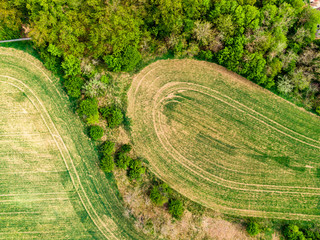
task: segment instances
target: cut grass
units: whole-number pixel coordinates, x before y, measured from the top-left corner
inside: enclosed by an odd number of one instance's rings
[[[214,64],[191,60],[168,60],[155,62],[146,68],[135,77],[129,92],[129,115],[132,119],[132,137],[138,154],[148,159],[151,170],[159,177],[180,193],[205,206],[230,214],[260,217],[269,217],[285,219],[313,220],[320,219],[318,204],[320,197],[320,181],[317,170],[320,164],[320,118],[259,87],[245,79]]]
[[[44,68],[40,62],[28,54],[12,49],[0,48],[0,106],[1,110],[0,121],[0,185],[0,239],[130,239],[145,239],[144,235],[135,230],[132,219],[122,217],[125,211],[112,175],[106,175],[99,169],[97,153],[94,146],[84,133],[84,127],[79,119],[71,111],[67,96],[62,90],[58,79],[54,77]]]

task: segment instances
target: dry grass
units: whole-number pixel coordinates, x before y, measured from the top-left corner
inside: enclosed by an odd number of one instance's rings
[[[97,153],[93,145],[84,133],[84,127],[80,120],[71,111],[67,97],[61,89],[58,79],[53,76],[43,67],[41,63],[29,55],[23,52],[10,49],[0,48],[0,106],[1,110],[0,121],[0,176],[1,180],[0,201],[0,239],[144,239],[144,235],[137,232],[134,228],[132,219],[123,218],[124,209],[114,180],[111,176],[107,176],[99,170]]]
[[[142,186],[130,183],[123,170],[115,170],[115,176],[119,190],[124,200],[125,205],[127,209],[125,217],[132,215],[136,218],[135,227],[149,236],[154,236],[158,239],[167,239],[174,240],[179,239],[183,240],[196,239],[212,239],[219,240],[250,239],[246,233],[244,226],[239,224],[233,223],[223,220],[219,217],[209,217],[208,213],[198,214],[192,213],[186,209],[180,221],[174,221],[165,208],[154,206],[147,194],[151,184],[150,180],[145,175],[144,177]]]
[[[180,193],[204,206],[226,213],[248,216],[311,220],[320,218],[318,204],[320,193],[320,182],[316,172],[320,165],[319,161],[320,145],[320,130],[319,117],[305,111],[261,88],[241,77],[214,64],[190,60],[159,61],[147,67],[135,77],[129,92],[129,116],[133,119],[132,135],[137,154],[148,159],[150,169],[160,178]]]

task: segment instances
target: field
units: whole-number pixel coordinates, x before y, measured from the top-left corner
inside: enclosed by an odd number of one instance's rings
[[[100,171],[98,164],[98,157],[96,148],[89,140],[84,133],[85,129],[80,120],[71,109],[68,98],[61,88],[59,79],[54,77],[44,68],[40,62],[26,53],[8,48],[0,48],[0,155],[0,239],[142,239],[146,238],[135,230],[132,219],[124,217],[124,209],[113,177]]]
[[[205,206],[227,214],[284,219],[320,220],[320,118],[315,116],[239,76],[217,65],[193,60],[168,60],[153,63],[135,76],[129,94],[129,115],[132,119],[132,136],[137,154],[145,157],[151,170],[171,187],[192,200]]]

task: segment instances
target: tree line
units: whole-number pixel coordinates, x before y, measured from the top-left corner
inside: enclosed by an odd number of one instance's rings
[[[89,97],[97,96],[106,90],[106,79],[95,70],[95,66],[102,65],[111,71],[133,71],[143,60],[152,58],[168,53],[180,58],[191,57],[215,62],[265,87],[270,88],[293,99],[296,103],[303,104],[307,109],[317,111],[320,115],[319,40],[315,39],[318,24],[320,24],[320,12],[313,9],[304,0],[128,0],[124,1],[80,0],[5,0],[0,2],[0,39],[15,38],[21,30],[21,25],[28,25],[29,33],[47,68],[56,72],[62,71],[65,78],[65,86],[69,95],[76,98],[83,94]]]

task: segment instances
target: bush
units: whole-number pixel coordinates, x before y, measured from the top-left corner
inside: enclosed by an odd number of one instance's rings
[[[117,52],[112,55],[107,55],[103,58],[106,63],[111,70],[118,72],[122,70],[123,71],[130,71],[134,70],[135,66],[139,63],[141,59],[141,55],[139,51],[134,47],[133,46],[129,46],[123,51]]]
[[[132,147],[130,144],[125,144],[121,146],[120,151],[121,152],[125,153],[129,153],[131,151]]]
[[[258,224],[259,223],[253,222],[255,221],[250,221],[247,226],[247,228],[246,228],[248,233],[250,236],[254,236],[260,233],[260,228]]]
[[[101,152],[102,152],[104,156],[111,155],[114,153],[115,149],[115,143],[114,143],[110,141],[105,141],[105,142],[101,148]]]
[[[81,61],[79,59],[72,55],[68,55],[64,60],[61,65],[64,71],[66,76],[75,76],[81,74],[81,69],[80,65]]]
[[[81,89],[84,83],[83,79],[80,77],[70,77],[72,78],[68,78],[64,83],[64,85],[66,89],[69,96],[76,98],[80,97],[81,93]]]
[[[101,108],[100,110],[101,114],[107,120],[109,128],[113,128],[120,125],[123,121],[123,115],[121,109],[118,108],[114,106],[112,106],[110,107]]]
[[[98,101],[94,98],[89,98],[82,101],[81,102],[79,106],[79,110],[80,114],[81,114],[87,117],[88,118],[93,118],[93,115],[95,119],[99,114],[98,109]]]
[[[116,160],[116,166],[120,168],[125,170],[127,169],[129,164],[132,159],[124,153],[123,152],[119,152],[117,155]]]
[[[142,165],[142,161],[138,159],[134,160],[131,160],[129,164],[128,176],[130,180],[139,180],[141,179],[141,175],[145,173],[145,169]]]
[[[169,202],[169,212],[174,218],[179,219],[180,219],[183,214],[184,210],[182,201],[181,201],[177,199],[171,199]]]
[[[86,119],[87,123],[87,124],[92,125],[99,123],[99,114],[98,113],[96,114],[91,116]]]
[[[90,137],[94,140],[96,140],[100,139],[103,135],[104,133],[103,128],[99,127],[101,126],[93,125],[95,126],[91,126],[89,132]]]
[[[103,157],[101,161],[101,165],[100,165],[102,170],[106,172],[112,172],[114,169],[114,160],[112,156],[111,155],[107,155]]]
[[[139,63],[141,59],[141,55],[139,51],[134,47],[130,46],[128,46],[124,52],[122,58],[122,70],[126,71],[130,71],[134,70],[135,66]]]
[[[154,186],[150,192],[150,195],[149,195],[152,202],[158,206],[162,206],[164,204],[168,202],[168,191],[169,193],[168,185],[167,185],[163,183],[164,184],[162,184],[158,186]]]
[[[198,57],[198,58],[202,60],[206,60],[209,61],[213,59],[213,55],[211,51],[210,50],[204,51],[203,50],[199,52]]]
[[[290,224],[286,226],[284,230],[284,236],[285,236],[287,240],[304,240],[305,238],[303,232],[301,231],[300,230],[298,226],[291,224]]]
[[[123,123],[125,130],[130,131],[131,129],[131,118],[130,118],[125,114],[124,113],[123,122]]]

